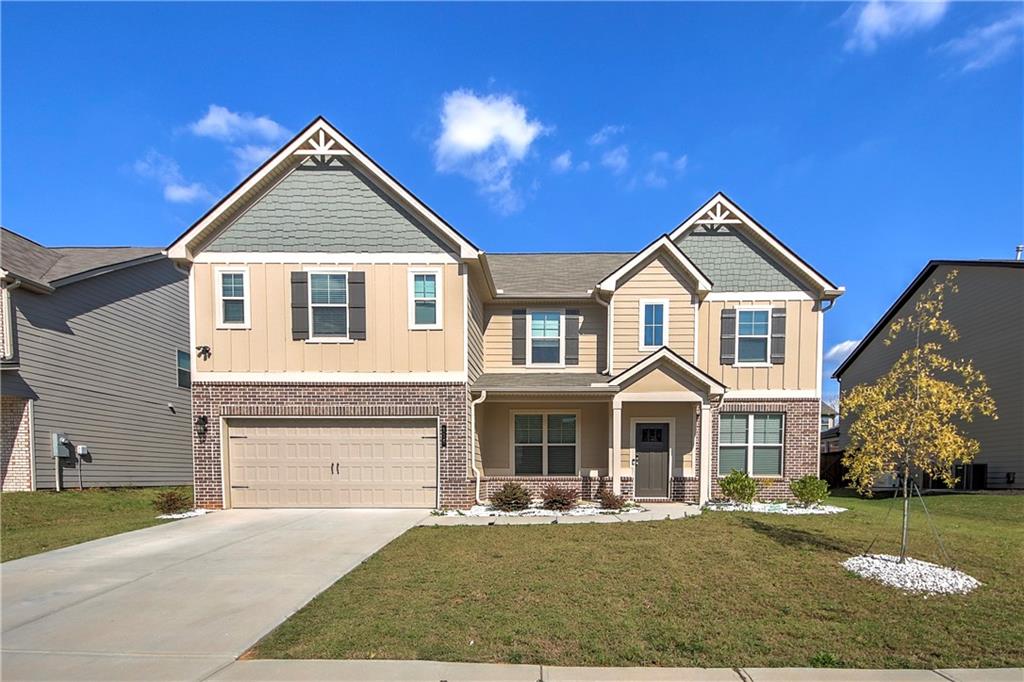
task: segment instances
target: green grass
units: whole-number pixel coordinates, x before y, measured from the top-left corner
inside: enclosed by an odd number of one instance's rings
[[[6,561],[124,532],[164,523],[156,517],[153,501],[158,492],[171,488],[114,488],[106,489],[67,490],[60,493],[45,491],[0,494],[0,561]],[[192,487],[180,487],[187,496],[192,497]]]
[[[665,666],[971,667],[1024,665],[1024,496],[950,495],[926,498],[953,561],[985,584],[971,595],[926,598],[906,595],[846,572],[839,562],[862,551],[881,530],[882,537],[872,551],[893,553],[898,535],[899,509],[886,516],[889,500],[838,499],[851,510],[840,515],[795,517],[711,512],[695,518],[657,523],[423,528],[410,530],[327,590],[260,642],[248,656],[266,658],[372,658],[610,666],[644,665]],[[916,558],[942,561],[917,502],[911,520],[911,549]]]

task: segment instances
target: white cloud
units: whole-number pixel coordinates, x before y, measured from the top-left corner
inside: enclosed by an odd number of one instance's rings
[[[151,149],[143,159],[136,160],[132,167],[135,173],[141,177],[154,180],[162,186],[165,200],[176,203],[189,203],[202,200],[208,200],[213,197],[210,193],[201,183],[189,182],[185,180],[176,161]]]
[[[266,116],[256,116],[252,114],[234,112],[220,105],[210,104],[206,114],[199,120],[189,125],[189,129],[197,136],[206,137],[227,141],[256,138],[268,141],[280,140],[288,135],[288,131],[282,126]]]
[[[256,168],[268,159],[275,151],[272,147],[251,144],[242,146],[233,147],[232,152],[234,159],[236,168],[240,174],[247,175]]]
[[[830,361],[842,362],[854,349],[859,344],[859,340],[845,340],[831,347],[825,354],[824,359]]]
[[[681,173],[687,169],[688,163],[688,155],[683,154],[672,162],[672,166],[676,171]]]
[[[667,179],[657,171],[651,169],[644,177],[644,181],[649,187],[660,188],[667,186]]]
[[[167,201],[178,203],[190,203],[195,201],[209,199],[211,194],[199,183],[191,183],[187,185],[177,184],[172,183],[165,186],[163,191],[164,197]]]
[[[564,173],[568,171],[572,168],[572,152],[567,150],[553,159],[551,165],[553,170],[558,173]]]
[[[625,171],[629,165],[629,153],[628,146],[624,145],[619,146],[606,152],[601,157],[601,164],[612,170],[615,174],[619,174]]]
[[[851,6],[843,16],[855,17],[852,34],[845,43],[845,50],[852,51],[873,52],[883,40],[912,33],[932,27],[942,19],[948,7],[948,0],[924,0],[910,1],[870,0],[865,4],[856,4]]]
[[[612,138],[625,130],[625,126],[621,125],[605,125],[598,131],[591,136],[588,141],[590,145],[601,145],[606,143]]]
[[[539,121],[529,119],[526,109],[510,95],[493,95],[479,96],[468,90],[458,90],[445,94],[441,115],[442,132],[435,142],[435,167],[440,172],[457,172],[475,182],[482,193],[490,198],[496,209],[507,214],[520,210],[523,199],[513,184],[513,170],[525,157],[534,141],[547,130]]]
[[[1017,12],[986,25],[973,27],[961,36],[945,43],[938,49],[964,59],[963,72],[973,71],[985,68],[997,62],[1012,52],[1021,41],[1021,34],[1024,27],[1024,12]]]
[[[591,165],[589,161],[585,160],[577,164],[576,169],[579,172],[586,172],[590,170]]]

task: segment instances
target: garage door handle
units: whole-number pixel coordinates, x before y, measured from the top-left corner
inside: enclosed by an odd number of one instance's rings
[[[233,486],[229,486],[233,489],[247,489],[250,487],[248,486],[243,486],[231,485]]]
[[[437,489],[437,486],[435,485],[433,486],[421,486],[422,489]]]

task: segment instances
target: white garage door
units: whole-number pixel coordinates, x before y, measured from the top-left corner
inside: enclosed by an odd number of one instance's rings
[[[382,507],[432,508],[436,506],[437,464],[436,419],[300,419],[231,419],[228,424],[229,448],[229,482],[232,507]]]

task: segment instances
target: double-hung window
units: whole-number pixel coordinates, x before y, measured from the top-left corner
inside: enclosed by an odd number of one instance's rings
[[[348,335],[348,276],[346,272],[309,272],[309,295],[310,339],[346,339]]]
[[[411,270],[409,274],[410,294],[410,302],[409,325],[410,329],[440,329],[442,325],[440,270]]]
[[[176,353],[177,386],[181,388],[191,388],[191,358],[188,352],[179,350]]]
[[[719,451],[719,476],[724,476],[735,470],[742,471],[754,476],[781,476],[782,470],[783,415],[770,413],[721,413],[720,418]]]
[[[218,284],[218,328],[247,328],[249,324],[248,271],[244,270],[231,270],[226,269],[217,271]]]
[[[564,363],[562,335],[563,328],[561,311],[531,311],[529,315],[528,340],[528,365],[560,365]]]
[[[667,344],[668,312],[668,302],[663,300],[640,300],[640,350],[654,350]]]
[[[736,358],[737,364],[760,364],[767,363],[769,359],[770,321],[771,313],[770,309],[741,309],[737,311]]]
[[[514,425],[513,463],[515,475],[577,475],[577,414],[543,413],[517,413],[513,415]]]

